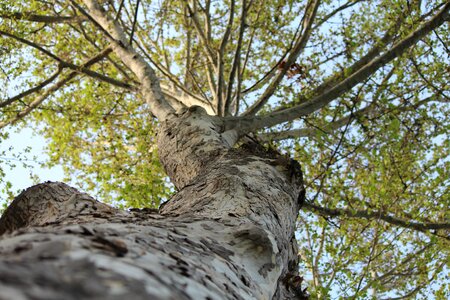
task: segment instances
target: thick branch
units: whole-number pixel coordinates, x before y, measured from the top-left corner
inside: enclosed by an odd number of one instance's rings
[[[225,115],[224,95],[224,91],[225,86],[224,81],[224,55],[227,43],[228,43],[234,19],[235,9],[235,1],[231,0],[230,13],[227,26],[223,37],[221,41],[218,53],[217,66],[217,106],[216,110],[219,112],[219,116]]]
[[[346,68],[341,72],[331,76],[326,79],[311,92],[309,93],[310,97],[300,97],[298,101],[300,103],[304,103],[310,98],[316,95],[320,95],[324,91],[338,84],[345,76],[348,77],[352,75],[358,71],[362,68],[372,60],[379,56],[385,46],[392,42],[397,33],[401,26],[407,14],[405,12],[397,19],[392,27],[388,29],[382,38],[363,56],[349,67]],[[427,13],[419,19],[423,20],[431,14]],[[333,58],[338,56],[342,53],[338,53],[337,55],[332,57]],[[281,110],[284,108],[280,108],[276,110]],[[437,6],[441,7],[442,5]]]
[[[371,103],[365,107],[357,111],[352,112],[348,115],[337,120],[329,123],[323,128],[306,128],[282,131],[280,132],[262,133],[259,137],[263,140],[267,140],[272,138],[272,140],[280,140],[292,138],[307,137],[312,137],[316,135],[321,132],[327,134],[348,124],[364,116],[368,117],[370,113],[375,110],[375,106],[381,94],[385,89],[387,83],[394,73],[395,68],[391,68],[393,69],[385,76],[375,92]]]
[[[173,99],[166,99],[170,102],[171,106],[177,110],[182,106],[190,106],[197,105],[203,107],[210,115],[214,114],[213,110],[210,103],[206,100],[200,97],[189,91],[187,87],[179,81],[177,77],[174,75],[166,68],[158,62],[152,59],[148,52],[150,51],[143,41],[139,34],[139,39],[140,43],[135,43],[138,47],[144,54],[145,57],[176,87],[171,89],[168,85],[161,84],[161,88],[165,96],[169,96]],[[173,100],[180,102],[179,104],[174,104]]]
[[[323,207],[310,203],[305,203],[304,206],[307,210],[314,211],[324,216],[337,217],[343,216],[351,218],[362,218],[370,220],[379,220],[379,219],[391,224],[402,227],[415,230],[422,231],[422,232],[430,230],[450,230],[450,223],[421,223],[413,221],[404,220],[387,214],[381,211],[354,210],[344,209],[332,209]]]
[[[40,15],[29,13],[24,13],[17,12],[13,13],[0,15],[0,18],[9,19],[17,19],[26,21],[46,23],[48,24],[51,23],[78,23],[83,22],[87,20],[87,18],[83,16],[54,16]]]
[[[396,112],[394,113],[409,111],[415,111],[421,106],[431,102],[449,103],[450,101],[446,98],[433,95],[408,106],[403,106],[403,104],[393,108],[375,111],[376,109],[375,102],[355,112],[328,124],[322,128],[302,128],[276,132],[271,132],[259,134],[258,138],[263,141],[277,141],[305,137],[313,137],[322,132],[322,133],[329,134],[338,129],[362,117],[366,117],[370,116],[372,120],[378,118],[387,112]]]
[[[200,22],[198,18],[197,12],[192,10],[192,9],[186,0],[186,6],[193,21],[194,27],[199,35],[200,38],[204,47],[205,51],[207,55],[206,55],[211,65],[215,65],[215,63],[216,59],[214,54],[210,47],[208,39],[206,34],[201,27]]]
[[[123,30],[117,22],[107,16],[107,14],[97,2],[93,0],[83,0],[89,10],[90,15],[72,0],[72,4],[79,10],[88,17],[92,18],[95,23],[108,33],[107,36],[110,41],[113,50],[126,66],[132,70],[141,82],[141,91],[149,106],[152,113],[157,117],[164,120],[168,114],[174,112],[174,110],[164,97],[159,84],[159,80],[154,71],[139,53],[138,53],[130,46]]]
[[[238,130],[243,133],[261,129],[265,127],[271,127],[278,124],[294,120],[298,118],[309,114],[320,109],[368,78],[379,69],[389,63],[396,58],[400,56],[409,48],[434,29],[443,24],[448,18],[448,12],[450,8],[450,3],[448,3],[436,15],[402,40],[394,45],[393,47],[377,58],[371,61],[354,73],[334,86],[326,90],[321,94],[302,104],[292,108],[286,109],[261,117],[255,117],[229,118],[231,128],[238,126]]]
[[[343,78],[344,74],[352,75],[363,67],[380,54],[382,50],[386,45],[392,41],[404,18],[399,18],[393,27],[388,30],[378,43],[377,43],[362,57],[358,61],[354,62],[351,66],[347,68],[342,72],[328,78],[318,86],[314,90],[311,94],[316,95],[324,90],[333,86],[337,84],[341,78]]]
[[[210,31],[209,8],[210,2],[207,0],[206,7],[204,10],[206,20],[205,21],[206,31],[202,29],[198,15],[196,3],[194,0],[194,8],[191,8],[187,1],[186,1],[185,5],[189,13],[189,17],[192,19],[194,27],[196,31],[199,36],[203,46],[206,59],[209,63],[206,63],[205,66],[208,82],[210,90],[214,97],[215,104],[214,108],[218,114],[219,110],[217,104],[219,101],[219,95],[217,95],[217,87],[214,80],[214,73],[217,73],[216,64],[217,59],[215,54],[211,48],[210,41],[211,29]]]
[[[186,93],[187,92],[183,89],[181,90],[177,90],[166,85],[162,84],[161,83],[161,88],[166,97],[171,97],[182,104],[183,106],[187,107],[196,106],[200,106],[204,108],[210,116],[215,114],[210,104],[202,99],[195,97],[190,94]]]

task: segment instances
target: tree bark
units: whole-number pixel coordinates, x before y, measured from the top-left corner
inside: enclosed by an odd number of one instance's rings
[[[224,127],[220,118],[209,116],[201,107],[191,107],[178,115],[172,113],[161,124],[158,140],[161,161],[177,190],[176,194],[157,211],[149,209],[122,211],[103,204],[65,184],[48,182],[29,188],[17,197],[5,212],[0,222],[0,299],[122,299],[127,296],[131,299],[304,299],[306,295],[301,286],[302,279],[297,273],[298,259],[294,234],[296,217],[304,198],[303,181],[298,163],[273,151],[266,150],[256,142],[249,141],[236,148],[230,147],[221,133]]]

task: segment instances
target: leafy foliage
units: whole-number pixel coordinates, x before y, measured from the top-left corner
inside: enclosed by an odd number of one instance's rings
[[[287,118],[268,128],[251,130],[261,139],[272,143],[301,162],[308,186],[308,201],[299,218],[299,239],[302,271],[310,281],[312,295],[322,299],[342,295],[350,298],[431,297],[443,299],[450,294],[448,263],[450,205],[449,78],[449,24],[443,22],[410,46],[396,52],[396,59],[386,60],[368,76],[358,76],[355,85],[348,84],[325,105],[299,117]],[[174,0],[152,1],[108,1],[100,1],[103,7],[124,29],[134,48],[156,70],[166,97],[182,94],[192,97],[221,116],[252,115],[251,111],[263,116],[303,105],[353,76],[398,45],[448,5],[445,1],[431,0],[321,1],[315,13],[313,8],[317,1],[264,0],[190,1]],[[0,79],[3,86],[0,97],[0,128],[12,125],[40,128],[40,133],[48,139],[48,165],[63,164],[68,178],[88,189],[96,191],[101,199],[127,207],[156,206],[172,192],[157,157],[155,142],[157,123],[151,116],[145,96],[138,92],[140,81],[115,52],[111,52],[107,35],[77,8],[78,1],[2,1],[0,5]],[[282,63],[291,58],[303,36],[306,42],[293,59],[298,65],[295,75],[277,78],[283,71]],[[3,160],[0,171],[2,178],[5,164]],[[267,102],[262,100],[268,92]]]

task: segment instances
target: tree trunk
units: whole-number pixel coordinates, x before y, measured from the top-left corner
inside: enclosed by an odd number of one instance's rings
[[[297,253],[294,235],[296,218],[304,196],[301,172],[297,163],[273,151],[266,151],[256,142],[245,143],[238,148],[231,148],[221,134],[223,126],[220,118],[209,116],[200,107],[192,107],[179,115],[171,115],[161,125],[158,138],[161,161],[178,192],[158,211],[150,209],[123,211],[108,206],[64,184],[47,182],[30,188],[19,195],[5,212],[0,221],[0,299],[125,299],[239,299],[301,299],[307,297],[301,288],[302,278],[297,275]]]

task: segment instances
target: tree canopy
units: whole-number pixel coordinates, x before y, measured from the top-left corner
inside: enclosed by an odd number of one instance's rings
[[[443,299],[450,295],[449,265],[450,195],[450,97],[449,2],[440,0],[321,0],[298,1],[286,0],[157,0],[84,0],[36,0],[20,1],[0,0],[0,111],[0,139],[5,138],[7,126],[33,127],[48,139],[48,165],[62,164],[69,178],[96,192],[99,199],[127,207],[157,206],[174,192],[158,160],[155,139],[159,118],[193,105],[203,106],[209,114],[224,118],[228,130],[237,136],[248,135],[295,158],[303,166],[308,198],[298,219],[298,238],[301,261],[300,268],[309,284],[312,296],[326,298],[338,294],[353,298],[406,298],[419,295]]]

